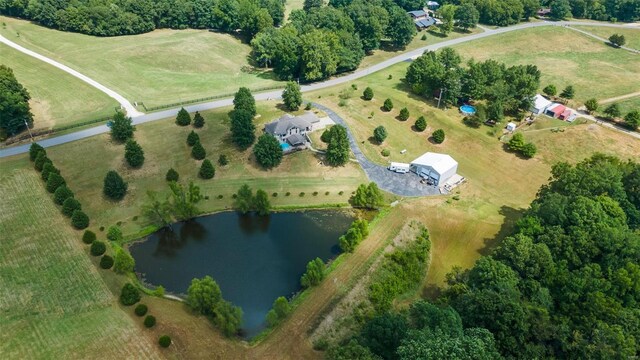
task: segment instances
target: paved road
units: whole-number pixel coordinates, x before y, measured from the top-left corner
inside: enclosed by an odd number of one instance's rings
[[[346,129],[351,149],[370,182],[371,181],[375,182],[381,189],[394,194],[402,196],[416,196],[439,195],[440,193],[437,187],[420,183],[420,178],[414,173],[401,174],[390,171],[384,166],[376,164],[367,159],[360,149],[346,121],[330,109],[314,102],[314,106],[323,111],[337,124],[344,126]]]
[[[355,80],[409,59],[416,58],[426,51],[434,51],[443,47],[451,46],[508,32],[537,27],[548,26],[585,25],[605,27],[640,29],[640,24],[616,24],[569,21],[559,22],[538,22],[524,23],[517,25],[488,31],[442,42],[406,52],[365,69],[317,83],[302,86],[302,91],[307,92],[337,85]],[[0,36],[0,41],[25,53],[47,62],[85,81],[113,97],[127,109],[128,114],[132,116],[134,124],[139,124],[175,116],[179,110],[178,108],[147,114],[141,114],[123,97],[93,80],[68,67],[16,44]],[[108,127],[101,125],[96,127],[60,136],[38,141],[43,147],[49,147],[66,143],[108,132]],[[223,99],[215,101],[193,105],[184,107],[190,112],[207,110],[232,105],[232,99]],[[0,158],[21,154],[28,151],[29,144],[25,144],[0,150]],[[280,99],[281,90],[255,94],[256,100]]]
[[[127,112],[131,116],[137,116],[143,114],[138,111],[135,108],[132,104],[121,95],[85,75],[58,62],[21,46],[5,38],[4,36],[0,35],[0,42],[5,44],[21,52],[47,63],[72,75],[87,83],[105,93],[116,100]]]

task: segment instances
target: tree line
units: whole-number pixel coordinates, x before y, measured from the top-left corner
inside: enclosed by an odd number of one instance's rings
[[[29,101],[31,98],[29,92],[19,83],[14,74],[12,69],[4,65],[0,65],[0,139],[4,140],[7,136],[12,136],[24,130],[33,124],[33,115],[30,108]]]
[[[635,356],[640,350],[640,264],[640,164],[600,154],[596,154],[576,165],[561,162],[553,166],[550,182],[539,190],[536,198],[517,222],[515,228],[490,255],[482,256],[471,269],[463,271],[457,267],[448,275],[443,293],[432,304],[420,299],[411,305],[408,312],[389,311],[368,318],[360,326],[360,333],[326,353],[330,359],[360,358],[407,359],[429,358],[436,353],[441,358],[491,359],[512,358],[624,359]]]

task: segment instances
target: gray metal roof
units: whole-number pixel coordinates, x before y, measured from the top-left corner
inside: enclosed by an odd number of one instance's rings
[[[414,18],[423,17],[421,16],[425,16],[428,14],[423,10],[416,10],[412,11],[408,11],[408,15],[409,14]]]
[[[287,138],[287,142],[294,146],[297,145],[304,144],[306,141],[305,137],[299,134],[293,134],[288,137]]]
[[[414,22],[416,25],[417,26],[421,28],[427,28],[435,24],[435,20],[432,18],[430,17],[425,19],[415,20]]]
[[[283,135],[287,134],[288,130],[293,128],[304,129],[312,127],[312,124],[319,121],[319,120],[312,112],[308,112],[304,114],[299,116],[293,116],[289,114],[285,114],[277,120],[273,122],[269,123],[265,125],[265,131],[273,135]]]

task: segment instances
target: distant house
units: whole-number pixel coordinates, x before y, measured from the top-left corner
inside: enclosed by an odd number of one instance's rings
[[[435,10],[439,8],[439,3],[434,1],[427,1],[427,8],[431,10]]]
[[[446,154],[428,152],[410,162],[410,170],[414,172],[421,177],[427,180],[437,186],[445,184],[447,180],[456,175],[458,164],[452,157]]]
[[[544,113],[548,107],[552,105],[553,103],[545,98],[541,95],[537,93],[533,100],[533,104],[531,109],[529,110],[533,113],[537,115]]]
[[[408,13],[411,17],[417,29],[420,30],[426,29],[435,24],[437,22],[433,18],[428,15],[428,13],[423,10],[416,10],[414,11],[409,11]]]
[[[286,114],[274,121],[265,125],[264,131],[274,136],[282,143],[287,143],[292,146],[304,145],[307,141],[306,133],[313,131],[315,124],[319,123],[320,120],[311,112],[306,112],[305,114],[297,116]]]
[[[544,17],[550,14],[551,13],[551,9],[549,8],[541,8],[537,10],[537,15],[541,17]]]

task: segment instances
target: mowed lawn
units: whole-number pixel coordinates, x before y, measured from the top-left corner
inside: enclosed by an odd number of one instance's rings
[[[113,114],[114,110],[118,105],[116,101],[100,91],[63,71],[25,54],[13,49],[6,45],[0,43],[0,63],[12,68],[17,79],[29,92],[31,97],[30,105],[31,111],[34,115],[34,129],[49,129],[69,125],[78,122],[102,118]]]
[[[390,161],[409,162],[426,151],[448,153],[459,162],[458,173],[467,178],[467,182],[452,195],[459,195],[459,200],[448,197],[413,199],[404,200],[398,209],[406,212],[406,218],[416,218],[428,225],[434,242],[433,259],[427,281],[428,285],[439,285],[454,265],[468,267],[499,238],[512,228],[514,222],[528,206],[541,185],[547,182],[552,164],[561,161],[577,162],[598,151],[627,159],[640,157],[640,143],[634,138],[591,123],[570,125],[564,122],[542,117],[524,132],[525,138],[538,146],[539,152],[534,159],[526,160],[506,151],[499,139],[502,129],[483,126],[476,129],[465,126],[457,109],[437,110],[433,102],[409,94],[401,81],[408,65],[403,63],[353,82],[359,89],[353,92],[343,107],[338,106],[339,96],[350,91],[351,84],[308,94],[307,98],[324,104],[332,108],[347,120],[366,156],[379,164],[386,164]],[[381,146],[371,140],[373,129],[380,125],[385,126],[389,135]],[[443,144],[435,144],[428,140],[435,129],[443,129],[447,135]],[[417,132],[412,128],[416,118],[424,114],[428,124],[427,131]],[[360,98],[363,88],[371,86],[375,94],[373,101],[365,101]],[[380,109],[386,97],[392,99],[395,108],[387,114]],[[404,122],[397,119],[400,109],[406,106],[411,114],[408,121]],[[381,149],[389,149],[391,154],[388,158],[381,155]],[[563,127],[565,132],[551,132],[556,127]]]
[[[0,18],[7,26],[0,28],[0,34],[28,48],[65,64],[116,91],[132,102],[143,102],[148,107],[217,95],[232,93],[242,86],[254,89],[277,85],[270,72],[252,71],[247,61],[251,48],[233,36],[204,30],[175,30],[163,29],[140,35],[112,37],[96,37],[75,33],[58,31],[39,26],[26,21],[5,17]]]
[[[640,95],[638,96],[618,101],[613,101],[618,104],[623,115],[623,116],[627,113],[633,110],[637,110],[640,111]],[[601,104],[598,110],[598,112],[602,113],[604,109],[608,106],[613,102],[605,104]]]
[[[0,206],[0,260],[0,353],[3,359],[137,358],[142,359],[156,359],[161,357],[155,340],[145,335],[141,327],[120,309],[115,298],[105,284],[91,260],[80,239],[81,234],[71,229],[68,219],[62,215],[44,188],[37,172],[28,166],[17,166],[13,163],[2,162],[0,176],[0,184],[3,200]]]
[[[48,154],[56,166],[60,168],[70,187],[83,204],[83,208],[92,220],[92,227],[109,226],[121,221],[126,234],[133,235],[149,224],[141,214],[141,207],[147,200],[147,190],[169,193],[164,174],[172,167],[179,172],[181,181],[185,184],[192,180],[201,187],[204,195],[209,196],[199,205],[202,211],[209,212],[231,208],[233,195],[244,182],[256,190],[260,187],[269,193],[272,204],[276,206],[290,206],[336,204],[346,204],[351,193],[360,184],[366,182],[365,175],[356,163],[349,163],[343,167],[333,168],[322,164],[322,158],[310,151],[303,151],[285,156],[280,166],[272,170],[264,170],[254,161],[251,149],[239,152],[230,141],[227,108],[203,113],[207,124],[201,129],[196,130],[209,158],[216,168],[215,178],[204,181],[197,176],[201,163],[190,156],[191,149],[186,143],[187,135],[194,127],[178,127],[171,118],[138,126],[134,136],[145,152],[145,162],[141,169],[131,169],[124,160],[124,145],[112,142],[108,134],[98,136],[48,149]],[[129,184],[128,194],[122,202],[111,202],[102,195],[103,177],[112,169],[117,170]],[[263,123],[271,121],[283,113],[275,107],[275,102],[258,103],[257,135],[262,134]],[[219,166],[217,162],[221,154],[228,156],[229,165]],[[6,161],[19,162],[26,166],[25,157],[16,157]]]
[[[560,92],[566,85],[573,85],[576,92],[574,100],[569,103],[573,105],[582,105],[588,98],[605,99],[630,93],[640,90],[640,56],[620,49],[615,49],[597,40],[569,29],[554,26],[526,29],[508,33],[455,46],[456,50],[466,58],[474,58],[478,60],[494,59],[510,65],[523,64],[536,64],[542,73],[540,90],[549,84],[554,84]]]
[[[614,34],[620,34],[625,36],[626,43],[624,46],[640,50],[640,28],[634,29],[617,28],[594,26],[575,26],[575,28],[585,31],[597,36],[607,39]]]

